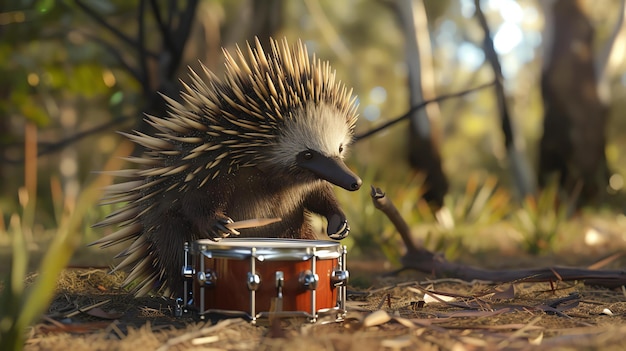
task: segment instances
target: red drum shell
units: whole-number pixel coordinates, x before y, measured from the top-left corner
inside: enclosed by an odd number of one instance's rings
[[[191,250],[195,272],[201,271],[201,260],[204,260],[204,272],[211,270],[217,277],[215,284],[204,289],[204,310],[222,310],[251,312],[251,294],[247,284],[247,278],[250,271],[252,251],[256,251],[255,270],[260,277],[260,283],[255,293],[255,313],[272,311],[272,303],[277,296],[276,279],[276,272],[283,271],[284,277],[282,311],[312,313],[313,309],[311,296],[312,292],[301,283],[301,275],[307,271],[313,271],[313,256],[315,256],[315,273],[320,277],[315,292],[315,311],[337,307],[337,289],[331,282],[331,276],[334,270],[338,269],[342,247],[335,242],[313,240],[241,238],[234,239],[225,239],[217,243],[206,240],[196,241]],[[200,285],[194,278],[193,294],[194,298],[194,306],[200,310]]]

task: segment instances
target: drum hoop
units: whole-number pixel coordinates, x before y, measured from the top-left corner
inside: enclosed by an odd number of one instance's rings
[[[256,322],[259,319],[268,319],[274,316],[283,318],[288,317],[304,317],[314,322],[317,317],[323,317],[336,314],[339,320],[343,320],[347,312],[339,307],[332,307],[318,310],[314,315],[307,312],[301,311],[293,311],[271,312],[265,311],[257,313],[253,318],[249,313],[242,311],[219,309],[209,309],[205,311],[197,311],[198,315],[202,316],[209,315],[221,315],[231,317],[242,317]]]
[[[339,258],[343,252],[342,246],[338,242],[319,240],[295,239],[259,238],[229,238],[216,242],[207,239],[203,239],[193,242],[191,246],[191,253],[196,255],[200,253],[209,258],[246,259],[254,255],[260,261],[275,261],[279,260],[300,261],[305,261],[310,259],[314,256],[320,259],[332,259]]]

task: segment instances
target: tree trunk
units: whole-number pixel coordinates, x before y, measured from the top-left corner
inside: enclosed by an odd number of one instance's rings
[[[425,100],[429,100],[435,97],[432,59],[430,59],[431,52],[429,35],[426,14],[422,0],[399,0],[393,3],[405,35],[406,47],[406,58],[408,70],[408,81],[411,106],[416,106]],[[414,112],[410,119],[409,136],[409,160],[412,167],[425,174],[425,190],[423,197],[430,204],[438,209],[443,205],[443,199],[448,189],[448,182],[441,165],[441,159],[436,141],[433,137],[433,127],[431,121],[438,118],[439,108],[436,102]]]
[[[599,95],[599,78],[594,69],[593,46],[594,28],[582,10],[580,0],[558,0],[551,6],[546,6],[546,55],[541,78],[541,86],[544,105],[544,130],[540,145],[538,178],[540,186],[545,186],[552,173],[558,173],[561,186],[576,197],[579,190],[582,204],[597,199],[604,191],[607,185],[608,171],[605,154],[606,130],[608,107]]]

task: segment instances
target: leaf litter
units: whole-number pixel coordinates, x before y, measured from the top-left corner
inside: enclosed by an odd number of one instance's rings
[[[577,349],[582,347],[607,350],[626,349],[626,295],[623,288],[609,289],[585,285],[581,283],[556,281],[543,283],[517,282],[493,285],[478,281],[468,282],[451,279],[429,280],[422,277],[405,276],[382,278],[370,289],[349,290],[348,313],[342,323],[322,319],[313,324],[294,319],[280,319],[267,326],[254,326],[242,319],[227,319],[219,321],[198,321],[190,316],[174,317],[172,301],[158,297],[136,298],[117,288],[124,277],[122,273],[111,275],[100,269],[67,269],[61,277],[56,295],[46,316],[29,331],[25,350],[160,350],[360,350],[477,350]]]

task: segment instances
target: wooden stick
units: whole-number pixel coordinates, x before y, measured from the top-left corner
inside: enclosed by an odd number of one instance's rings
[[[263,226],[283,220],[280,218],[258,218],[256,219],[251,219],[239,221],[227,224],[225,226],[230,229],[241,229],[255,227]]]

